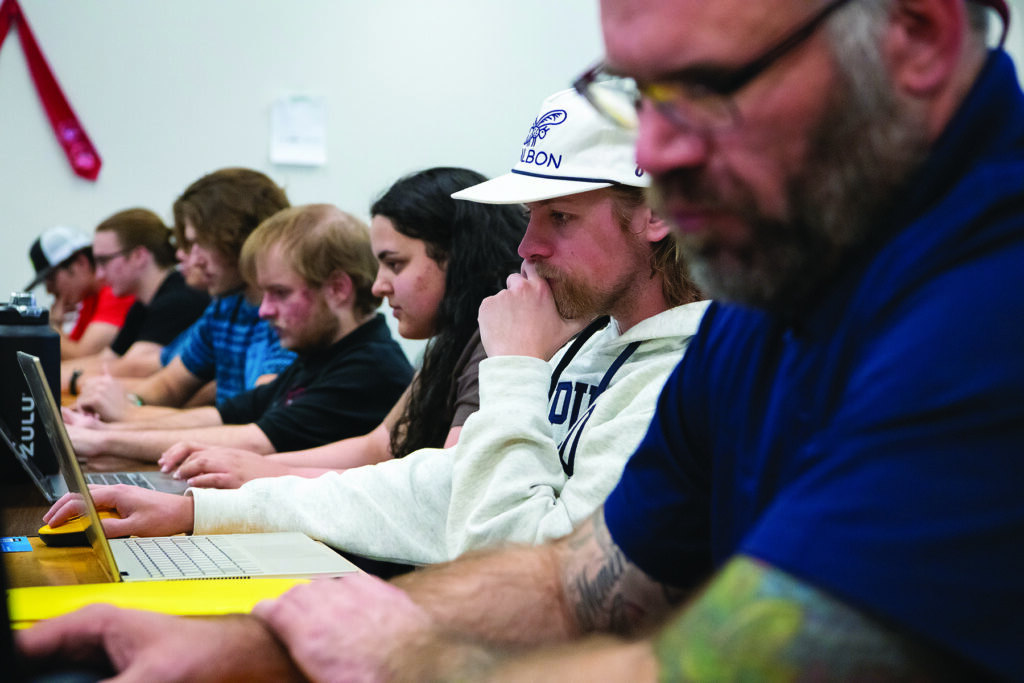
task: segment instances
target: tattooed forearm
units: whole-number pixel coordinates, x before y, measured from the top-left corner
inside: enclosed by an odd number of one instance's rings
[[[958,680],[947,676],[956,669],[949,661],[939,662],[937,654],[836,599],[776,569],[745,557],[732,560],[685,611],[669,622],[654,643],[662,681],[724,681],[761,680],[778,682],[870,680],[883,681],[924,680]]]
[[[566,568],[564,580],[566,593],[581,632],[604,631],[625,634],[634,633],[660,615],[664,615],[671,605],[678,603],[682,595],[681,591],[671,589],[652,580],[628,560],[612,539],[604,522],[603,513],[600,509],[591,519],[574,534],[569,543],[572,559]]]
[[[576,610],[578,621],[585,630],[592,630],[607,619],[613,624],[624,617],[621,596],[615,593],[625,569],[625,561],[619,552],[613,552],[607,559],[607,563],[599,568],[595,576],[582,573],[577,576],[575,589],[578,596]]]

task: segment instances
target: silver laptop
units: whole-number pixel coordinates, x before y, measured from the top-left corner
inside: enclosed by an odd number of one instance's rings
[[[65,482],[60,474],[47,475],[42,473],[33,460],[21,445],[16,444],[14,437],[6,423],[0,417],[0,439],[4,442],[48,502],[53,504],[68,491]],[[187,483],[160,472],[128,472],[90,473],[85,475],[87,484],[129,484],[169,493],[183,493],[187,488]]]
[[[59,414],[52,410],[40,410],[41,419],[57,457],[59,467],[68,489],[80,497],[88,522],[85,534],[111,581],[134,581],[209,578],[294,578],[318,576],[338,576],[361,571],[333,550],[301,533],[293,532],[113,539],[105,538],[95,505]],[[32,394],[49,395],[49,402],[54,403],[38,358],[18,351],[18,356]]]
[[[181,494],[188,488],[188,484],[165,473],[157,471],[92,473],[85,474],[87,483],[100,485],[117,484],[129,484],[168,493]],[[55,502],[68,491],[60,474],[44,475],[30,458],[18,445],[9,427],[5,424],[0,424],[0,434],[23,467],[49,502]],[[20,366],[28,381],[28,385],[41,420],[45,423],[47,413],[54,415],[57,420],[62,422],[61,412],[45,379],[45,373],[41,385],[34,385],[29,376],[31,372],[33,356],[19,352],[18,357]],[[45,393],[39,387],[45,387]]]

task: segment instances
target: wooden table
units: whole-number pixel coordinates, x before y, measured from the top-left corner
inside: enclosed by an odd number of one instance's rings
[[[9,587],[17,587],[103,583],[108,581],[91,547],[53,548],[47,546],[37,537],[29,537],[33,552],[4,553],[4,559],[8,576]]]
[[[38,528],[43,525],[42,517],[50,506],[33,484],[26,482],[0,484],[0,501],[3,507],[3,522],[0,528],[0,536],[28,536],[33,548],[32,552],[3,553],[3,559],[6,564],[9,586],[16,587],[106,582],[106,576],[90,547],[64,548],[49,548],[38,539]],[[101,458],[85,467],[86,471],[143,471],[158,469],[155,464],[117,458]]]
[[[9,584],[13,587],[105,582],[107,578],[90,547],[64,548],[49,548],[38,539],[38,529],[43,525],[42,518],[50,506],[35,486],[26,480],[0,483],[0,504],[3,508],[0,536],[28,536],[33,548],[33,552],[3,553]],[[101,456],[89,459],[83,470],[87,472],[150,471],[158,469],[157,464],[110,456]],[[72,405],[76,398],[62,392],[61,401],[62,406]]]
[[[43,524],[41,517],[49,508],[49,504],[32,484],[4,484],[0,489],[3,502],[3,525],[0,536],[28,536],[33,549],[32,552],[3,553],[9,585],[15,587],[104,582],[106,578],[100,565],[90,547],[62,548],[51,548],[39,541],[37,530]]]

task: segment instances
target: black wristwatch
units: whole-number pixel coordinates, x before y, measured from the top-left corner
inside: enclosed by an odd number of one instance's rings
[[[78,383],[79,378],[83,375],[83,370],[79,368],[74,368],[70,377],[68,386],[71,395],[77,396],[79,392]]]

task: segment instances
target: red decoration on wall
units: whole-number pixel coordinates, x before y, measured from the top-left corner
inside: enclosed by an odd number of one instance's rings
[[[74,172],[81,177],[94,181],[98,176],[102,163],[99,155],[69,104],[37,43],[17,0],[0,0],[0,49],[3,44],[11,27],[17,25],[23,52],[34,84],[56,137],[63,149]]]

